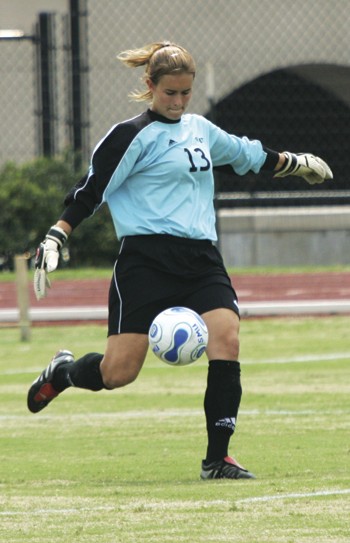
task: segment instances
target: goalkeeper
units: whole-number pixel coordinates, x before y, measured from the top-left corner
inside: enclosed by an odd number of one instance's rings
[[[262,170],[270,171],[274,177],[300,176],[309,184],[319,183],[332,178],[332,171],[323,160],[310,154],[281,153],[265,148],[261,142],[229,134],[199,115],[185,113],[190,101],[195,77],[195,64],[192,56],[181,46],[167,42],[157,42],[136,50],[126,51],[117,57],[128,67],[144,67],[145,90],[132,93],[135,100],[148,102],[149,108],[139,115],[114,125],[94,150],[89,171],[66,196],[64,209],[57,223],[51,227],[37,251],[34,287],[38,300],[46,295],[48,283],[47,274],[56,269],[60,250],[73,230],[104,203],[108,204],[118,237],[121,241],[119,254],[115,263],[109,295],[108,338],[105,353],[89,352],[75,360],[70,350],[60,350],[31,386],[28,393],[28,409],[34,413],[39,412],[68,387],[78,387],[95,391],[123,387],[136,379],[143,365],[148,347],[148,328],[157,314],[169,306],[187,306],[201,315],[209,330],[207,384],[204,396],[204,410],[207,432],[207,446],[201,465],[200,478],[252,479],[254,475],[238,463],[229,451],[230,440],[235,430],[242,391],[240,375],[239,348],[239,308],[236,294],[216,246],[213,169],[220,168],[230,169],[233,175],[243,175],[250,171],[257,174]]]

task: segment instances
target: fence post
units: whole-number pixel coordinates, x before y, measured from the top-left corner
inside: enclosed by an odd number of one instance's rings
[[[30,341],[30,328],[29,305],[28,271],[27,260],[24,255],[15,255],[15,269],[17,293],[17,301],[19,312],[19,319],[20,337],[21,341]]]
[[[70,142],[75,154],[74,158],[76,171],[80,170],[83,162],[89,161],[90,154],[89,133],[89,98],[88,94],[89,88],[88,74],[89,70],[88,59],[88,21],[87,0],[70,0],[69,3],[70,8],[69,27],[67,34],[67,60],[68,78],[70,83],[69,88],[69,110]]]
[[[57,110],[57,72],[55,21],[55,13],[39,13],[36,33],[38,37],[36,53],[37,55],[37,84],[38,116],[39,120],[38,127],[38,147],[40,156],[51,157],[55,155],[58,147],[57,142],[57,123],[58,119]]]

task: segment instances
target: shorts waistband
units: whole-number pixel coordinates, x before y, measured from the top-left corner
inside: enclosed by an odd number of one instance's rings
[[[215,244],[212,241],[207,239],[196,239],[170,235],[171,234],[145,234],[143,235],[137,235],[125,236],[124,241],[131,240],[138,242],[143,242],[148,241],[156,243],[164,241],[181,245],[201,246],[211,246]]]

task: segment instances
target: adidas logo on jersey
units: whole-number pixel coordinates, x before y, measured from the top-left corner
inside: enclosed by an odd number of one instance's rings
[[[171,139],[170,138],[168,146],[169,145],[170,146],[177,143],[175,140]]]
[[[219,419],[215,424],[216,427],[224,427],[229,429],[234,430],[236,425],[236,421],[235,417],[228,418],[227,416],[227,418]]]

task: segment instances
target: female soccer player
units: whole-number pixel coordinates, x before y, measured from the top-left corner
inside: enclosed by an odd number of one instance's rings
[[[143,365],[148,347],[148,332],[151,322],[158,313],[170,306],[187,306],[201,315],[210,331],[207,352],[209,362],[204,404],[208,441],[206,454],[201,467],[201,478],[251,479],[254,475],[229,456],[229,441],[234,431],[242,393],[240,377],[239,348],[239,311],[236,294],[215,244],[217,239],[213,201],[214,186],[213,167],[230,166],[234,174],[243,175],[250,171],[270,170],[277,177],[300,175],[312,184],[332,178],[332,172],[324,161],[309,154],[299,155],[267,149],[261,142],[228,134],[202,116],[185,113],[191,98],[196,69],[192,56],[181,46],[166,41],[121,53],[118,58],[128,67],[145,66],[144,79],[145,91],[132,93],[133,99],[150,103],[149,108],[140,115],[116,124],[96,146],[88,173],[66,196],[64,210],[58,221],[49,231],[37,252],[34,288],[39,299],[45,295],[46,272],[52,272],[57,266],[60,249],[73,230],[105,202],[109,207],[117,235],[121,242],[119,254],[115,263],[109,294],[108,338],[105,353],[87,353],[75,362],[71,351],[59,351],[30,388],[28,395],[28,409],[36,414],[67,388],[72,386],[96,391],[123,387],[136,379]]]

